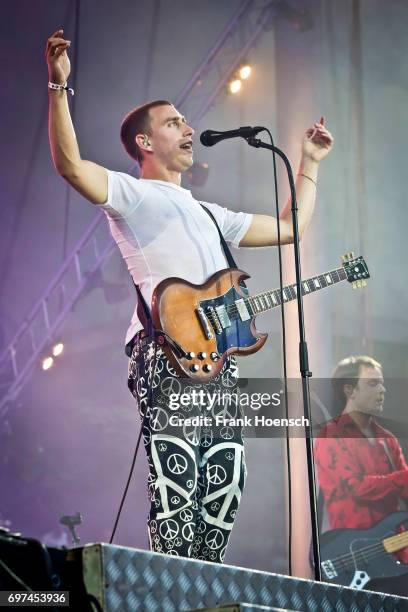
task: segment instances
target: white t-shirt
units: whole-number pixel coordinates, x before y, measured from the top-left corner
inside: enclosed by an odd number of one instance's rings
[[[102,207],[108,218],[112,235],[116,241],[135,283],[139,285],[146,302],[150,307],[153,290],[159,282],[171,276],[179,277],[197,284],[204,283],[214,272],[228,267],[220,242],[218,232],[212,220],[193,197],[190,191],[171,183],[158,180],[138,179],[123,173],[108,171],[108,200]],[[237,247],[250,226],[253,215],[241,212],[237,213],[214,204],[204,203],[213,214],[226,241]],[[137,303],[126,337],[126,342],[130,341],[136,332],[143,328],[137,317]]]

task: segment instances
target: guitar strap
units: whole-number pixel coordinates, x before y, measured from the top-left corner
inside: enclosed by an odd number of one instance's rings
[[[132,278],[135,289],[137,294],[138,302],[137,309],[137,313],[139,320],[142,324],[144,330],[150,338],[154,338],[154,332],[153,323],[150,311],[148,307],[145,299],[140,289],[139,285],[134,282],[133,278]],[[132,355],[135,338],[134,336],[125,346],[125,354],[130,358]]]
[[[210,217],[214,223],[217,229],[220,239],[221,244],[229,266],[231,268],[237,268],[237,265],[225,240],[214,216],[210,210],[200,202],[201,206],[204,210]]]
[[[204,210],[210,217],[214,223],[217,229],[220,238],[220,242],[222,247],[229,266],[231,268],[236,268],[237,270],[237,265],[225,240],[216,220],[214,216],[209,209],[200,202],[201,206]],[[240,281],[240,286],[248,295],[248,289],[244,281]]]

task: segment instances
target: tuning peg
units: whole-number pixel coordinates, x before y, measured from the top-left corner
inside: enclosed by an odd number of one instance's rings
[[[343,263],[346,261],[346,255],[345,254],[341,256],[341,259]]]
[[[360,281],[362,282],[362,287],[368,286],[367,285],[367,281],[365,280]]]
[[[353,281],[352,283],[352,287],[353,289],[357,289],[357,281]]]

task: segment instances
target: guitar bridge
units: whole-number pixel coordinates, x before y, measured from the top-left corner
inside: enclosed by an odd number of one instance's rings
[[[218,335],[222,333],[222,326],[215,308],[211,306],[208,306],[206,310],[206,315],[215,330],[216,334],[218,334]]]
[[[207,340],[213,339],[213,335],[207,316],[202,307],[198,307],[197,309],[197,313],[204,331]]]

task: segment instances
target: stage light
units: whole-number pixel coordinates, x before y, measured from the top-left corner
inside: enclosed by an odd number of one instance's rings
[[[52,353],[54,357],[61,355],[64,349],[64,345],[61,341],[53,346]]]
[[[229,83],[229,89],[230,93],[234,94],[238,93],[241,89],[242,85],[242,83],[240,79],[235,79]]]
[[[49,356],[49,357],[44,358],[42,362],[42,368],[44,371],[49,370],[52,366],[54,362],[54,361],[53,357]]]
[[[250,65],[248,64],[246,64],[242,66],[239,71],[239,75],[240,79],[244,80],[248,78],[250,76],[252,69]]]

